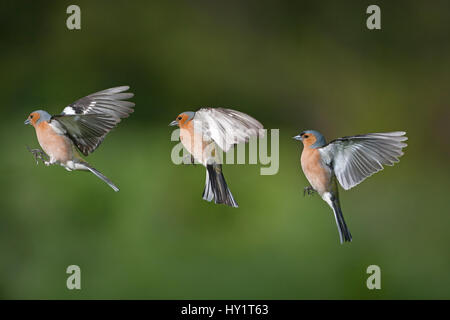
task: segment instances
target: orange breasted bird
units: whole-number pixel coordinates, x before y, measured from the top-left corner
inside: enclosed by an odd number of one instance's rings
[[[81,158],[78,151],[87,156],[98,148],[108,133],[124,118],[128,117],[134,110],[134,103],[125,100],[133,97],[133,93],[125,92],[129,89],[128,85],[104,90],[84,97],[65,107],[62,113],[57,115],[51,115],[46,111],[38,110],[31,113],[24,123],[32,125],[35,129],[38,141],[49,160],[44,159],[42,150],[36,149],[31,150],[36,158],[40,158],[47,166],[55,164],[59,164],[69,171],[76,170],[89,171],[109,185],[115,191],[120,191],[109,179]]]
[[[248,115],[238,111],[222,108],[202,108],[195,112],[187,111],[180,114],[168,125],[173,126],[179,126],[180,130],[180,139],[183,145],[196,161],[206,167],[206,181],[203,193],[203,199],[209,201],[213,200],[219,204],[224,204],[233,207],[238,207],[228,187],[222,172],[222,166],[218,154],[217,146],[227,153],[233,145],[243,142],[248,142],[250,137],[262,135],[263,125],[255,119]]]
[[[408,139],[402,131],[382,133],[372,133],[339,138],[327,143],[324,136],[315,130],[307,130],[292,138],[303,142],[303,150],[301,156],[301,167],[310,185],[304,190],[310,194],[316,191],[333,210],[341,242],[353,240],[345,222],[340,205],[337,182],[346,190],[356,186],[368,177],[383,169],[383,165],[393,166],[403,154],[402,149],[408,145],[404,141]]]

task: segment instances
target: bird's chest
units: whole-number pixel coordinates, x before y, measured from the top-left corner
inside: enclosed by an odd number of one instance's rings
[[[191,153],[197,161],[203,163],[209,158],[208,154],[215,151],[213,150],[209,150],[209,143],[203,140],[203,135],[195,130],[194,130],[192,125],[180,128],[180,140],[189,153]]]
[[[331,182],[331,170],[323,162],[321,158],[320,153],[317,149],[312,149],[307,147],[302,153],[301,159],[301,163],[302,169],[309,182],[313,188],[321,194],[327,190]]]
[[[46,154],[56,161],[64,163],[72,159],[72,145],[70,139],[65,136],[57,134],[46,121],[41,123],[36,126],[36,132],[39,144],[40,144]]]

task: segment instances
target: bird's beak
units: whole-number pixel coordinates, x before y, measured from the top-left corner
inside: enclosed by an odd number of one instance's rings
[[[26,119],[24,122],[25,126],[26,125],[30,124],[30,119]]]
[[[303,139],[301,135],[296,135],[298,136],[291,137],[296,140],[302,141]]]
[[[177,126],[178,124],[179,123],[175,120],[173,121],[168,125],[171,126]]]

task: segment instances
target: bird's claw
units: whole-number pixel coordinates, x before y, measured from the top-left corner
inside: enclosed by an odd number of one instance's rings
[[[306,196],[306,194],[309,196],[314,194],[316,191],[310,186],[308,186],[304,188],[304,196]]]
[[[36,162],[37,165],[40,162],[37,160],[41,160],[44,164],[48,166],[51,163],[49,163],[47,155],[41,150],[39,149],[31,149],[31,148],[27,146],[28,151],[31,152]]]

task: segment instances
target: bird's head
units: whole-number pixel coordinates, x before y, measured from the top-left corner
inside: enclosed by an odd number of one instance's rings
[[[33,126],[37,125],[38,124],[42,121],[48,121],[51,119],[51,115],[45,111],[41,110],[37,110],[32,112],[25,121],[24,124],[30,124]]]
[[[195,114],[196,113],[191,111],[187,111],[178,115],[175,120],[170,123],[169,126],[177,126],[182,127],[182,126],[187,124],[188,122],[192,120]]]
[[[307,130],[302,132],[298,135],[293,137],[293,139],[297,140],[302,141],[304,147],[317,148],[318,148],[322,147],[326,145],[326,141],[324,136],[320,133],[318,131],[312,130]]]

